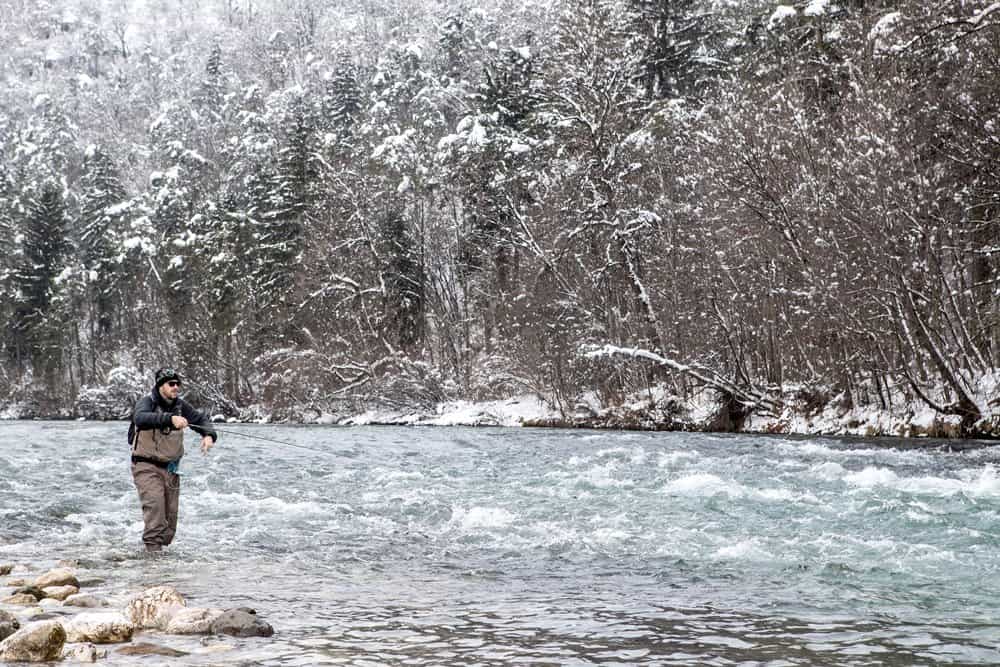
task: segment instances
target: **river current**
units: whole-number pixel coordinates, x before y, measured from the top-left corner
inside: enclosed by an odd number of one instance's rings
[[[60,559],[76,559],[87,591],[118,601],[149,585],[170,584],[198,607],[252,606],[277,631],[271,639],[195,638],[143,633],[139,639],[187,652],[170,665],[867,665],[1000,664],[1000,449],[977,447],[952,452],[943,445],[914,448],[911,443],[669,433],[638,433],[514,429],[249,426],[227,425],[226,430],[293,443],[293,447],[224,434],[208,457],[197,452],[197,439],[190,435],[183,465],[180,529],[167,554],[152,558],[140,554],[141,516],[128,470],[124,423],[0,422],[0,561],[48,568]],[[149,664],[148,659],[115,655],[101,664]]]

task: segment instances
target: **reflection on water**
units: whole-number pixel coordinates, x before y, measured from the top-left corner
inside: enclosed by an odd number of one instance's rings
[[[0,561],[50,565],[60,558],[78,558],[89,589],[121,603],[131,591],[159,583],[174,585],[196,606],[253,606],[278,632],[270,639],[188,638],[146,633],[140,638],[188,652],[170,664],[545,665],[833,665],[1000,664],[998,604],[1000,561],[1000,487],[994,450],[885,449],[870,442],[674,434],[596,433],[530,430],[231,427],[325,451],[321,453],[226,436],[208,459],[193,454],[184,461],[181,526],[176,544],[162,557],[146,558],[137,550],[141,519],[125,461],[121,424],[0,423]],[[148,658],[111,654],[105,664],[148,665]]]

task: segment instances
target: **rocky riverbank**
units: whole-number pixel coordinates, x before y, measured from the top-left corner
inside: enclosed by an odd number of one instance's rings
[[[142,590],[103,596],[85,590],[89,584],[105,583],[80,579],[77,563],[64,561],[42,572],[30,566],[0,564],[0,576],[5,578],[0,584],[0,663],[50,662],[63,660],[92,663],[107,658],[110,654],[178,657],[190,653],[169,645],[171,637],[201,635],[199,652],[212,653],[229,651],[236,647],[225,641],[224,637],[270,637],[275,630],[252,610],[244,607],[224,609],[191,606],[180,592],[169,586],[155,586]]]

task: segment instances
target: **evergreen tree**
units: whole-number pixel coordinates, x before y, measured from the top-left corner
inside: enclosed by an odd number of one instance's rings
[[[460,241],[460,268],[467,276],[482,314],[484,342],[489,349],[493,346],[496,329],[506,330],[511,295],[519,288],[517,272],[518,263],[517,216],[529,197],[527,183],[533,176],[529,165],[531,146],[536,143],[531,115],[538,107],[534,61],[529,45],[497,50],[484,63],[481,83],[469,99],[474,111],[459,124],[463,144],[459,150],[452,151],[454,182],[460,185],[463,220]]]
[[[80,247],[84,268],[94,276],[89,281],[94,308],[92,339],[94,343],[92,350],[108,342],[117,309],[123,305],[118,290],[120,278],[118,256],[120,249],[120,235],[127,196],[117,169],[106,152],[98,147],[92,146],[87,149],[81,183],[80,206]]]
[[[16,204],[14,188],[5,162],[0,160],[0,321],[11,323],[16,294],[13,278],[17,257],[15,253],[17,246],[15,242],[15,228]],[[9,350],[12,356],[17,356],[13,351],[15,340],[12,327],[6,325],[0,333],[2,344],[0,351]]]
[[[424,338],[425,278],[419,246],[411,231],[407,229],[405,218],[398,209],[387,206],[381,227],[382,239],[385,249],[382,281],[385,286],[385,315],[388,337],[399,348],[408,352],[418,351]]]
[[[338,55],[336,66],[326,82],[322,104],[322,117],[323,127],[336,134],[341,141],[353,132],[362,110],[362,93],[357,74],[357,69],[346,52]]]
[[[77,131],[75,124],[60,106],[59,101],[48,95],[42,94],[33,101],[33,110],[17,139],[18,144],[15,150],[15,159],[25,177],[59,180],[76,167],[73,163]]]
[[[304,99],[299,99],[293,108],[290,120],[292,124],[287,133],[285,145],[279,150],[272,192],[268,202],[269,208],[263,217],[263,223],[259,239],[263,249],[262,268],[273,273],[263,276],[262,284],[277,294],[286,293],[291,286],[291,274],[295,259],[299,256],[306,219],[310,213],[319,179],[319,166],[315,151],[315,135],[313,119]]]
[[[268,91],[278,90],[285,86],[288,80],[292,66],[291,59],[292,49],[286,34],[279,30],[271,35],[265,43],[256,47],[262,49],[261,60],[262,60],[263,76]]]
[[[396,44],[380,63],[372,84],[370,113],[358,133],[365,143],[358,149],[367,152],[365,187],[356,227],[360,235],[369,239],[370,263],[363,277],[365,284],[376,285],[386,305],[385,318],[392,323],[389,337],[409,349],[423,339],[424,288],[423,263],[415,249],[423,247],[427,225],[427,212],[431,210],[436,185],[432,151],[445,122],[434,99],[435,79],[426,66],[430,61],[420,43]],[[381,335],[377,327],[369,327],[370,334]],[[375,221],[374,226],[364,221],[368,218]],[[390,284],[383,282],[390,275]]]
[[[60,287],[58,279],[63,271],[70,247],[67,240],[68,222],[62,189],[54,182],[48,181],[42,185],[40,192],[30,197],[18,246],[12,278],[15,291],[14,313],[9,323],[15,344],[11,352],[13,359],[21,371],[32,369],[36,377],[51,387],[55,386],[62,360],[61,353],[63,315],[54,308]]]
[[[848,92],[852,62],[866,47],[864,25],[869,25],[871,14],[883,2],[879,1],[855,7],[837,5],[830,3],[813,3],[806,5],[781,5],[764,8],[751,27],[750,38],[754,44],[744,62],[744,77],[784,88],[799,95],[804,108],[824,116],[838,110],[843,95]]]
[[[443,56],[444,62],[444,74],[453,81],[459,80],[464,74],[463,69],[465,62],[465,51],[468,41],[464,16],[459,13],[451,13],[445,19],[438,30],[438,46]]]
[[[217,41],[212,46],[205,67],[204,77],[197,98],[203,107],[217,114],[221,111],[225,89],[221,47]]]
[[[294,341],[294,325],[290,318],[294,312],[297,277],[305,239],[313,217],[322,165],[316,152],[316,123],[311,109],[302,95],[294,93],[285,117],[289,124],[275,160],[275,167],[265,200],[256,202],[249,212],[255,222],[254,279],[258,307],[265,318],[263,341],[288,345]]]
[[[635,47],[641,51],[639,76],[647,99],[666,99],[678,97],[703,96],[707,91],[707,84],[725,63],[720,57],[717,30],[712,25],[714,13],[695,0],[630,0]]]
[[[16,213],[16,203],[14,187],[6,162],[0,161],[0,281],[3,277],[4,269],[8,268],[7,263],[11,257],[13,249],[13,240],[15,235],[14,220]]]

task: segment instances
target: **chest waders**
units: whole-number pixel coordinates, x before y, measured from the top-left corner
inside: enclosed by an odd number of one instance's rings
[[[183,431],[167,427],[159,429],[134,430],[131,471],[141,504],[144,524],[142,539],[147,551],[158,551],[171,543],[176,532],[179,508],[180,476],[174,472],[177,463],[184,454]],[[157,403],[155,410],[163,412]]]

